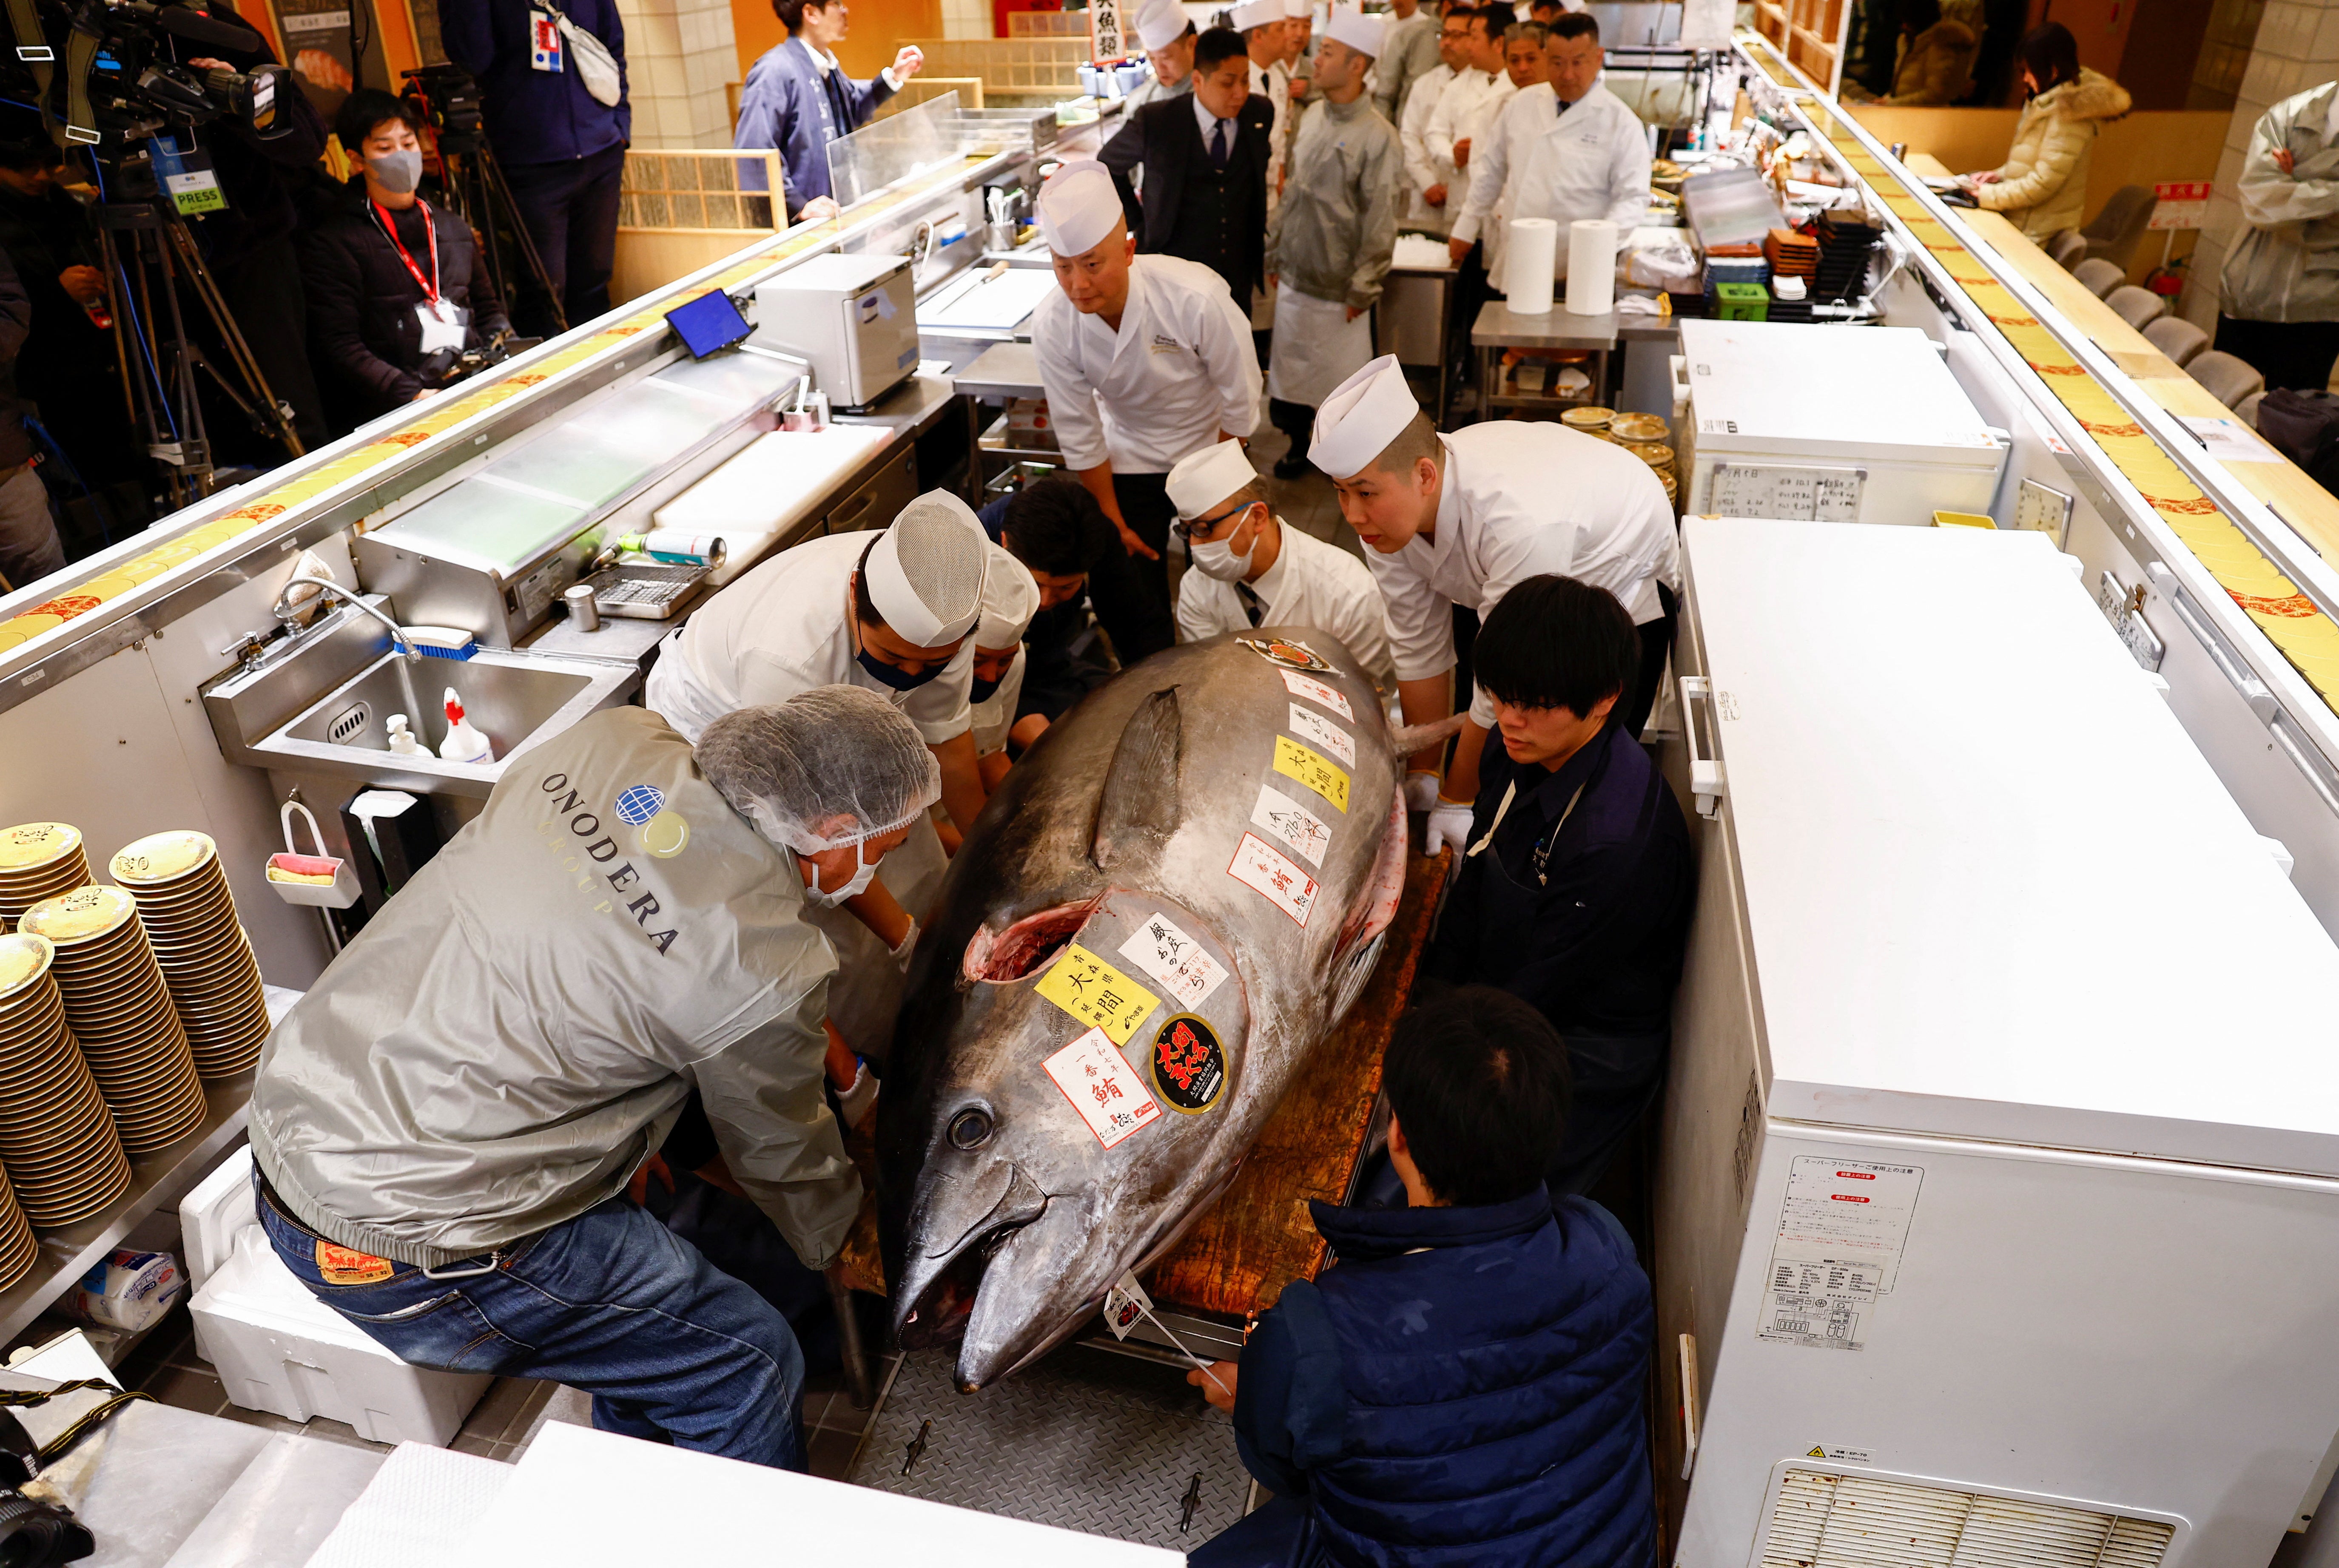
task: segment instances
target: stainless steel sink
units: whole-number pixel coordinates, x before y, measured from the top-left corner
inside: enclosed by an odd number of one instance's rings
[[[407,659],[371,618],[344,607],[296,639],[212,681],[202,690],[206,709],[228,760],[286,774],[324,773],[412,792],[485,798],[513,757],[628,695],[639,681],[634,666],[483,648],[468,660]],[[489,737],[497,761],[472,764],[390,752],[385,721],[391,714],[404,713],[417,735],[435,748],[444,738],[443,693],[454,689],[471,724]]]

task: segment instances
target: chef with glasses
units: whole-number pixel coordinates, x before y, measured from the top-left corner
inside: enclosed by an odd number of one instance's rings
[[[1178,638],[1186,643],[1251,627],[1316,628],[1339,639],[1385,695],[1396,691],[1396,674],[1386,632],[1382,596],[1369,570],[1357,557],[1287,525],[1268,507],[1258,474],[1239,441],[1219,441],[1189,455],[1171,467],[1165,488],[1177,514],[1171,531],[1185,543],[1190,564],[1180,583],[1176,611]]]

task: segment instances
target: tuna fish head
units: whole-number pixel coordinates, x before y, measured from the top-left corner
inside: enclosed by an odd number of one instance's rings
[[[880,1218],[899,1336],[911,1348],[958,1339],[961,1386],[976,1389],[1020,1368],[1083,1326],[1121,1274],[1150,1265],[1231,1178],[1263,1123],[1359,978],[1387,906],[1387,854],[1397,772],[1369,684],[1348,660],[1310,675],[1324,718],[1300,717],[1275,661],[1224,637],[1158,655],[1092,695],[1014,768],[953,863],[914,962],[879,1111]],[[1294,727],[1347,754],[1337,774],[1291,774]],[[1242,859],[1280,831],[1269,870],[1296,873],[1281,884]]]

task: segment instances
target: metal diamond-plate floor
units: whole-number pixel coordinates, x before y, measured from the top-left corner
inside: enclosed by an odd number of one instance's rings
[[[1209,1407],[1176,1368],[1073,1346],[977,1395],[960,1395],[953,1385],[954,1349],[905,1355],[853,1467],[853,1483],[929,1500],[1178,1551],[1192,1550],[1241,1516],[1248,1488],[1229,1417]],[[925,1446],[907,1475],[902,1474],[906,1451],[928,1421]],[[1179,1532],[1184,1499],[1198,1474],[1199,1496],[1189,1529]]]

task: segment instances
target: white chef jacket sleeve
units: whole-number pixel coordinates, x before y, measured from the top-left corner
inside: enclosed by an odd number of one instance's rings
[[[929,746],[941,745],[968,732],[972,725],[971,689],[975,642],[970,634],[939,676],[911,692],[903,708]]]
[[[827,1037],[823,1022],[828,987],[814,983],[789,1007],[720,1051],[694,1064],[690,1070],[725,1164],[751,1199],[766,1214],[806,1267],[824,1269],[838,1257],[859,1209],[863,1184],[843,1149],[841,1134],[822,1090]]]
[[[1426,139],[1427,123],[1434,117],[1439,95],[1427,76],[1416,79],[1409,87],[1400,117],[1399,134],[1405,173],[1410,190],[1420,193],[1437,182],[1437,173]]]
[[[831,684],[815,678],[801,665],[765,649],[750,647],[740,656],[736,679],[739,707],[778,705],[819,685]]]
[[[1221,402],[1219,429],[1245,437],[1257,427],[1263,380],[1248,315],[1237,307],[1230,293],[1220,288],[1197,296],[1201,304],[1192,329],[1198,350]]]
[[[1401,680],[1426,679],[1449,672],[1456,665],[1450,601],[1432,587],[1425,572],[1409,557],[1416,552],[1409,548],[1394,555],[1367,550],[1367,562],[1383,597],[1386,626],[1396,677]]]
[[[1616,225],[1620,243],[1645,220],[1652,162],[1644,126],[1627,106],[1617,111],[1614,140],[1609,151],[1608,187],[1611,201],[1604,216]]]
[[[1224,620],[1216,603],[1219,596],[1212,592],[1217,581],[1189,567],[1181,577],[1175,615],[1177,639],[1179,643],[1193,643],[1237,627]]]
[[[1020,694],[1027,662],[1025,647],[1019,646],[1006,673],[1002,677],[991,698],[971,710],[972,726],[976,738],[978,756],[996,754],[1005,750],[1020,701]]]
[[[1377,688],[1390,695],[1396,692],[1396,673],[1390,649],[1387,614],[1381,592],[1369,573],[1341,570],[1322,587],[1322,596],[1329,609],[1327,628],[1338,637],[1358,661]],[[1450,612],[1447,620],[1450,646]]]
[[[1507,180],[1507,146],[1515,113],[1522,110],[1525,94],[1513,94],[1500,108],[1485,132],[1473,141],[1469,163],[1470,191],[1462,213],[1453,227],[1452,238],[1465,242],[1478,240],[1486,219],[1499,201]]]
[[[1581,522],[1557,521],[1529,509],[1518,496],[1499,491],[1481,498],[1483,556],[1486,569],[1476,609],[1482,623],[1514,586],[1529,577],[1545,574],[1569,576],[1606,587],[1623,600],[1626,589],[1616,583],[1597,580],[1579,567]],[[1470,716],[1483,727],[1494,727],[1492,699],[1475,684],[1469,707]],[[1598,516],[1612,510],[1603,498],[1578,504],[1579,509]]]
[[[1431,159],[1446,164],[1452,164],[1457,116],[1468,78],[1457,74],[1445,85],[1425,124],[1422,134],[1426,151]]]
[[[1054,300],[1044,301],[1034,321],[1033,347],[1058,444],[1067,467],[1079,471],[1108,463],[1110,455],[1095,390],[1072,351],[1074,336],[1080,329],[1078,311],[1059,293]]]

